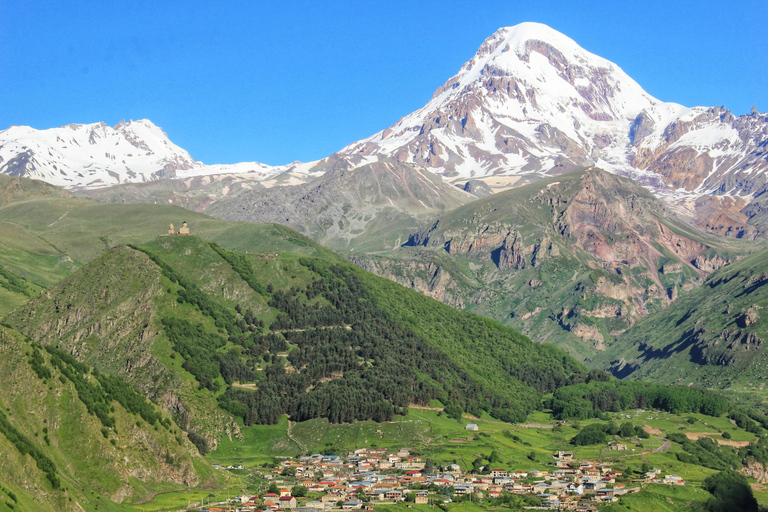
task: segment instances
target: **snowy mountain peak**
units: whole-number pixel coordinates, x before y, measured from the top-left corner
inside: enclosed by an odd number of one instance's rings
[[[69,124],[62,127],[40,130],[25,126],[14,126],[0,132],[0,173],[37,179],[68,188],[96,188],[125,183],[131,183],[214,174],[231,174],[250,173],[259,178],[269,178],[288,169],[298,173],[306,172],[307,164],[272,167],[256,162],[246,162],[235,164],[206,165],[193,159],[189,153],[172,142],[164,131],[148,119],[123,121],[112,127],[102,122],[90,124]]]
[[[429,103],[373,136],[343,148],[340,154],[362,156],[367,162],[385,157],[422,166],[460,185],[471,179],[481,179],[496,189],[507,188],[545,175],[558,174],[578,167],[593,165],[635,179],[687,210],[696,198],[711,194],[740,197],[719,202],[712,198],[695,202],[714,212],[709,229],[750,237],[741,208],[768,188],[768,159],[764,156],[768,139],[768,117],[755,113],[737,118],[723,108],[687,107],[654,99],[619,66],[582,48],[572,39],[541,23],[527,23],[501,28],[483,42],[473,57],[451,78],[436,90]],[[723,206],[731,208],[726,217],[717,217]]]
[[[389,157],[427,167],[447,177],[467,178],[494,175],[515,175],[566,170],[583,165],[601,164],[609,169],[626,163],[626,148],[630,123],[645,109],[653,119],[661,119],[670,110],[677,110],[679,106],[662,103],[649,95],[616,65],[583,49],[571,39],[545,25],[537,23],[524,23],[516,26],[501,28],[484,42],[473,57],[461,67],[458,73],[439,88],[425,107],[400,120],[397,124],[369,138],[343,149],[342,153]]]

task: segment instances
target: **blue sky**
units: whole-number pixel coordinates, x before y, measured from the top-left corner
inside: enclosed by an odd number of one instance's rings
[[[542,22],[569,36],[586,49],[618,64],[654,97],[687,105],[724,105],[739,116],[755,105],[762,112],[768,110],[768,1],[701,2],[536,1],[385,1],[367,2],[173,1],[151,2],[124,0],[115,2],[4,0],[0,2],[0,130],[17,123],[43,129],[70,123],[106,122],[112,126],[121,120],[148,118],[165,130],[173,141],[207,164],[257,160],[271,165],[318,159],[389,126],[399,118],[424,105],[437,87],[453,75],[495,29],[527,21]]]

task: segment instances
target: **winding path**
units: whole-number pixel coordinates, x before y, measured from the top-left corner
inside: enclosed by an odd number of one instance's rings
[[[671,444],[669,440],[660,436],[656,436],[663,441],[663,445],[651,452],[655,454],[664,452],[670,449],[671,448]]]
[[[292,429],[296,422],[292,422],[289,418],[288,422],[287,437],[297,444],[302,451],[302,454],[307,454],[308,452],[307,447],[295,437],[292,434]]]

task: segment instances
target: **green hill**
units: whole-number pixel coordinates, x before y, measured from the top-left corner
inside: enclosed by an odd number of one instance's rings
[[[622,377],[633,379],[649,379],[659,382],[693,385],[716,389],[746,391],[753,396],[764,396],[763,390],[767,364],[765,342],[768,338],[768,326],[766,309],[768,302],[768,251],[762,251],[734,262],[709,276],[702,286],[694,289],[683,295],[665,310],[648,317],[620,336],[596,361]]]
[[[352,448],[358,443],[429,444],[427,456],[446,462],[454,458],[472,462],[480,451],[499,448],[515,465],[563,447],[578,430],[577,420],[636,418],[678,433],[673,452],[650,459],[692,477],[755,457],[758,447],[719,448],[713,443],[711,457],[679,436],[687,428],[685,419],[636,410],[648,407],[698,416],[706,427],[731,431],[742,441],[754,441],[768,421],[732,408],[721,398],[689,388],[616,381],[597,370],[590,371],[558,347],[538,343],[497,322],[455,309],[354,266],[305,237],[280,226],[220,221],[171,206],[104,204],[73,198],[33,197],[1,206],[0,217],[14,239],[0,246],[0,262],[11,271],[0,275],[0,285],[17,299],[2,331],[10,356],[0,361],[9,389],[0,390],[3,453],[13,453],[0,473],[0,495],[14,494],[21,509],[123,510],[160,491],[175,490],[165,502],[181,509],[194,492],[179,489],[204,483],[213,481],[200,459],[237,461],[245,454],[253,461],[310,450]],[[468,240],[482,251],[446,251],[445,268],[466,270],[487,256],[495,266],[502,256],[463,231],[449,236],[456,225],[429,230],[428,235],[462,248]],[[520,252],[528,271],[565,271],[568,260],[544,257],[534,266],[533,253]],[[465,418],[487,423],[498,436],[459,439]],[[735,256],[728,247],[707,247],[699,264]],[[197,236],[157,236],[184,219]],[[590,252],[566,237],[562,251],[572,255]],[[581,177],[543,189],[580,190]],[[536,423],[557,421],[567,424],[555,432],[542,433]],[[591,219],[575,221],[576,212],[565,212],[572,233]],[[604,455],[595,445],[583,450],[584,457]],[[427,242],[410,250],[440,252]],[[758,264],[746,258],[725,269]],[[599,281],[613,271],[592,268]],[[552,290],[571,291],[553,278]],[[535,204],[524,215],[544,215]],[[679,237],[688,232],[662,223]],[[664,446],[659,438],[645,454]],[[514,243],[506,248],[513,263]],[[529,419],[533,426],[510,424]]]
[[[31,343],[28,338],[3,325],[0,329],[0,378],[4,384],[0,388],[0,446],[4,461],[0,468],[0,493],[14,496],[15,510],[55,511],[66,510],[128,510],[127,504],[141,500],[157,491],[178,489],[196,485],[211,478],[212,472],[202,462],[194,447],[170,417],[145,399],[139,391],[120,380],[97,372],[54,349],[49,351]]]
[[[522,420],[539,405],[541,394],[587,376],[584,368],[555,347],[538,344],[495,322],[456,310],[339,261],[305,257],[294,253],[235,254],[194,236],[161,238],[140,246],[114,248],[12,313],[6,321],[41,343],[57,345],[100,369],[129,379],[154,399],[181,403],[192,429],[218,416],[215,403],[249,423],[273,423],[284,412],[299,420],[322,416],[338,422],[359,419],[388,419],[411,403],[427,404],[435,399],[465,411],[488,412],[505,419]],[[215,422],[199,433],[215,443],[215,433],[226,427]],[[342,404],[350,410],[331,411]],[[193,408],[202,408],[195,419]]]

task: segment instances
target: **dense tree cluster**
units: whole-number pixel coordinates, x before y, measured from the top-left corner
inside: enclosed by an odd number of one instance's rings
[[[23,455],[29,454],[35,462],[37,466],[44,474],[54,489],[60,488],[60,482],[54,462],[48,457],[27,438],[12,425],[3,411],[0,411],[0,433]]]
[[[285,412],[298,421],[324,416],[333,422],[371,419],[384,422],[413,403],[426,404],[437,398],[453,409],[481,414],[483,410],[493,411],[503,419],[522,420],[528,412],[509,400],[474,381],[444,354],[429,345],[409,328],[390,319],[352,271],[344,267],[324,264],[309,260],[300,262],[321,277],[304,287],[274,292],[269,304],[280,312],[270,328],[278,330],[293,348],[287,358],[295,371],[287,372],[281,364],[272,364],[263,371],[257,390],[229,389],[220,398],[221,406],[242,417],[245,423],[274,423]],[[274,332],[262,339],[270,341],[270,353],[279,335]]]
[[[500,394],[515,404],[515,417],[520,410],[531,412],[540,406],[540,394],[552,392],[562,385],[579,383],[598,378],[607,378],[604,372],[596,371],[590,379],[587,369],[560,349],[552,345],[535,343],[523,335],[490,319],[468,313],[460,313],[434,300],[425,299],[423,295],[371,274],[358,272],[360,279],[377,299],[379,306],[395,321],[407,327],[429,344],[449,356],[476,381]],[[499,409],[491,413],[498,418],[515,421],[508,411]]]
[[[738,448],[720,445],[708,437],[702,437],[695,441],[689,439],[682,433],[669,433],[668,438],[672,441],[681,444],[684,452],[677,454],[678,459],[685,463],[695,464],[718,470],[723,470],[741,467],[749,462],[755,461],[768,466],[768,438],[762,437],[746,446]]]
[[[163,318],[162,323],[168,338],[173,344],[173,348],[184,358],[183,368],[195,376],[201,386],[215,392],[219,389],[219,385],[215,380],[221,373],[216,351],[226,345],[227,340],[221,335],[208,332],[201,324],[194,324],[184,319],[174,318]]]
[[[50,379],[52,375],[50,370],[45,364],[45,360],[40,351],[37,347],[33,347],[32,355],[28,361],[32,368],[41,380],[45,380]]]
[[[609,437],[618,436],[622,438],[630,438],[634,437],[643,438],[649,438],[649,434],[642,428],[629,422],[625,422],[620,426],[613,422],[611,423],[596,423],[588,425],[581,429],[570,441],[570,443],[577,446],[581,446],[605,443]]]
[[[684,434],[678,433],[669,433],[668,438],[672,441],[681,444],[683,448],[684,452],[676,454],[679,460],[687,464],[696,464],[714,469],[723,470],[741,466],[741,458],[737,450],[729,447],[722,447],[715,441],[707,437],[702,437],[695,441],[688,439]]]
[[[258,294],[263,295],[266,293],[265,287],[261,284],[253,273],[253,269],[247,260],[244,255],[226,250],[222,248],[214,242],[209,242],[210,247],[226,261],[227,261],[236,273]]]
[[[0,264],[0,274],[6,281],[0,281],[0,284],[9,291],[21,294],[27,296],[31,296],[33,291],[29,289],[27,282],[21,277],[15,274]]]
[[[71,355],[57,348],[50,346],[45,346],[45,350],[49,352],[51,365],[58,369],[74,385],[80,400],[86,407],[89,413],[95,415],[100,421],[104,427],[111,428],[115,427],[115,420],[112,414],[112,402],[117,400],[127,412],[141,416],[148,424],[163,424],[166,428],[170,428],[170,421],[162,416],[140,391],[119,377],[101,373],[85,364],[78,361]],[[90,373],[95,377],[95,382],[87,377]]]
[[[562,387],[556,390],[548,404],[556,419],[585,419],[599,416],[603,412],[615,412],[637,408],[652,408],[680,414],[695,412],[718,417],[727,411],[728,405],[724,399],[709,392],[685,387],[670,386],[639,382],[618,381],[614,380],[606,382],[593,381],[583,384]]]
[[[703,483],[703,488],[714,496],[705,503],[704,508],[709,512],[756,512],[759,510],[758,503],[753,494],[752,489],[744,475],[732,470],[726,470],[719,473],[708,476]]]
[[[729,412],[729,417],[741,428],[749,432],[760,435],[764,427],[768,427],[768,419],[757,411],[755,410],[747,410],[739,408],[734,408]]]

